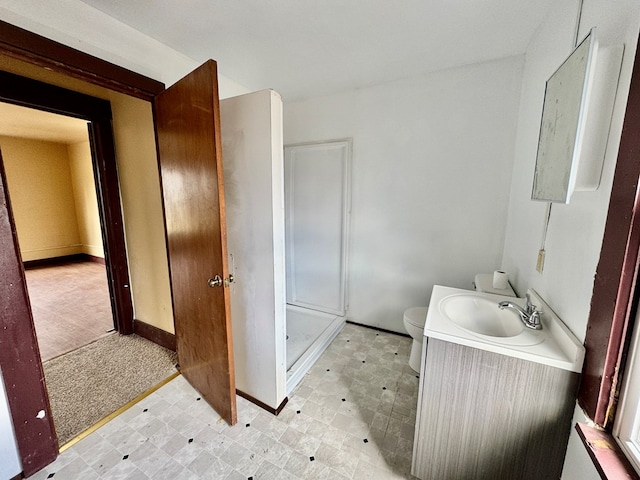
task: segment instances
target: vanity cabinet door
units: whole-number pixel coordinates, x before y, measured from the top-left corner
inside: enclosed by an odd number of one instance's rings
[[[418,409],[412,473],[423,480],[450,478],[499,479],[513,478],[534,480],[560,478],[573,414],[579,374],[543,365],[430,338],[423,367],[422,389]]]

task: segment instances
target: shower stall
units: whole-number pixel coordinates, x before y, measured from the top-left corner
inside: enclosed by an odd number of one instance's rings
[[[351,147],[349,140],[283,147],[281,97],[271,89],[221,100],[220,105],[229,268],[235,279],[230,285],[236,387],[239,393],[275,413],[285,404],[287,397],[344,325],[347,307],[346,278],[349,200],[349,166]]]
[[[292,389],[344,326],[346,310],[347,287],[346,283],[349,221],[349,182],[351,145],[349,140],[334,141],[286,146],[284,150],[285,232],[286,286],[287,380],[288,392]]]

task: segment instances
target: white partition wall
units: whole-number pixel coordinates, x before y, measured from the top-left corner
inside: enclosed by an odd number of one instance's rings
[[[349,181],[351,144],[349,140],[336,141],[290,146],[285,147],[285,190],[287,303],[344,317],[346,310],[346,279],[349,196]]]
[[[0,371],[0,479],[8,479],[17,476],[22,470],[17,448],[15,436],[4,385],[2,376]]]
[[[221,100],[221,118],[228,248],[231,272],[236,280],[231,285],[231,309],[237,389],[274,409],[278,407],[286,395],[284,220],[283,179],[282,103],[280,95],[270,89]]]

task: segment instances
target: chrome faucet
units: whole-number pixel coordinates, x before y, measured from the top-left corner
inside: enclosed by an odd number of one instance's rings
[[[542,330],[542,325],[540,321],[540,315],[542,312],[538,310],[536,306],[531,303],[530,295],[527,292],[525,307],[523,308],[516,304],[509,301],[503,301],[498,303],[498,307],[501,309],[508,308],[515,310],[519,315],[525,326],[531,329],[538,330]]]

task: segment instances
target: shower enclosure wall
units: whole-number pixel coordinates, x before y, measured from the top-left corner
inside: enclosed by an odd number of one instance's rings
[[[234,282],[230,284],[232,328],[236,385],[236,389],[276,411],[286,397],[284,233],[282,144],[282,104],[280,96],[276,92],[265,90],[220,101],[228,253],[230,271],[234,276]]]
[[[231,308],[236,385],[238,390],[274,411],[281,407],[287,396],[343,326],[346,295],[342,294],[342,310],[313,312],[311,303],[304,305],[306,297],[293,296],[294,305],[287,306],[285,262],[285,197],[282,131],[282,102],[280,96],[271,89],[221,100],[221,118],[228,251],[230,270],[236,280],[231,285]],[[309,349],[301,343],[288,347],[286,337],[300,336],[309,339]],[[305,265],[303,249],[294,249],[297,266]],[[299,282],[294,282],[293,288],[297,292],[304,292]],[[311,339],[313,330],[319,330],[319,339]],[[342,246],[341,260],[347,252]],[[304,327],[301,322],[308,321],[317,317]],[[326,327],[322,327],[322,321],[330,320]],[[340,285],[344,288],[345,282],[343,276]]]
[[[285,196],[287,324],[287,347],[288,387],[297,384],[307,370],[344,326],[346,310],[346,275],[349,216],[349,183],[351,143],[347,140],[285,146]]]
[[[298,217],[288,234],[294,247],[288,251],[295,260],[285,272],[285,174],[282,137],[282,101],[279,95],[270,89],[221,100],[220,105],[229,268],[235,279],[231,285],[231,313],[236,385],[237,390],[276,413],[289,394],[343,326],[346,306],[346,250],[349,142],[331,142],[315,150],[297,145],[296,175],[312,172],[319,181],[328,171],[330,183],[338,180],[340,196],[334,199],[334,186],[326,186],[324,193],[316,187],[295,188],[295,201],[287,200],[288,212]],[[310,225],[306,206],[314,201],[329,208],[337,217],[330,221],[325,217],[316,227],[316,233],[306,237],[296,230],[298,226]],[[323,258],[324,269],[317,270],[312,276],[302,275],[319,258]],[[319,173],[311,160],[326,157]],[[291,295],[287,306],[286,285],[287,276],[291,283]],[[317,226],[323,226],[324,233],[317,233]],[[327,265],[331,265],[334,273],[328,274]],[[306,241],[315,238],[312,246]]]

